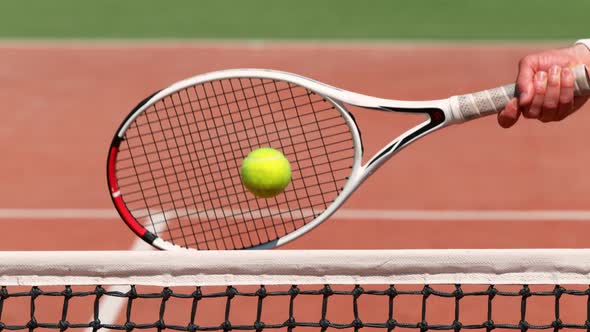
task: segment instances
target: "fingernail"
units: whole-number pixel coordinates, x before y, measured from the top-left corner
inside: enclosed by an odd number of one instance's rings
[[[535,75],[535,79],[539,81],[543,81],[546,80],[547,75],[545,71],[538,71]]]
[[[564,68],[563,67],[562,74],[563,76],[569,78],[569,77],[573,77],[573,74],[570,68],[568,67]]]
[[[537,94],[544,94],[547,86],[547,73],[543,71],[540,71],[535,74],[534,84],[535,92]]]
[[[560,77],[561,67],[560,67],[556,65],[554,66],[552,66],[549,71],[549,80],[551,80],[553,82],[558,82],[560,81]]]

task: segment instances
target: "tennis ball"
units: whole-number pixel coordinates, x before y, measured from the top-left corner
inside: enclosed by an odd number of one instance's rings
[[[244,186],[251,192],[258,197],[267,198],[275,196],[281,193],[291,181],[291,169],[290,164],[286,157],[279,151],[272,148],[261,148],[251,151],[243,161],[241,168],[241,179]]]

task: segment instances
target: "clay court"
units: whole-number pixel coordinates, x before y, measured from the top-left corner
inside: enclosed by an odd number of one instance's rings
[[[106,185],[105,165],[110,140],[122,120],[137,102],[154,91],[185,77],[219,69],[243,67],[271,68],[298,73],[343,88],[379,97],[406,100],[436,99],[485,89],[513,81],[518,59],[527,53],[556,45],[546,44],[517,45],[513,44],[336,44],[322,45],[314,43],[137,43],[129,45],[91,41],[55,43],[7,42],[0,46],[0,78],[3,121],[0,125],[0,137],[4,142],[1,181],[3,237],[0,250],[148,250],[119,219],[112,205]],[[588,113],[585,108],[563,123],[545,124],[524,120],[511,130],[500,129],[493,117],[445,129],[418,142],[396,156],[369,179],[353,196],[339,213],[305,236],[290,243],[282,249],[543,248],[587,248],[589,180],[587,176],[588,158],[586,151]],[[394,115],[353,109],[365,142],[365,156],[369,157],[391,139],[422,119],[406,115]],[[453,320],[450,300],[438,302],[431,320]],[[518,300],[497,311],[499,319],[518,321]],[[254,302],[246,303],[234,320],[250,323],[255,312]],[[421,318],[415,311],[419,297],[405,304],[415,309],[411,312],[400,311],[400,320],[417,321]],[[135,310],[141,314],[157,312],[158,303],[146,303]],[[213,322],[221,322],[222,302],[206,316]],[[569,303],[578,320],[583,322],[585,306]],[[349,303],[333,304],[332,312],[348,311]],[[322,303],[309,303],[309,321]],[[74,310],[86,311],[91,304],[89,300]],[[186,323],[172,314],[167,321]],[[544,321],[533,309],[530,318]],[[549,300],[537,305],[540,310],[551,304]],[[377,308],[379,302],[369,302],[364,306]],[[272,318],[275,308],[265,313]]]
[[[118,218],[110,201],[105,178],[106,153],[112,135],[129,110],[144,96],[173,82],[191,75],[232,67],[262,67],[294,72],[354,91],[381,97],[406,100],[435,99],[484,89],[512,81],[518,57],[548,45],[390,45],[246,44],[143,44],[124,46],[113,43],[65,43],[61,44],[17,43],[3,45],[0,60],[4,117],[0,133],[5,142],[2,178],[3,188],[3,222],[11,232],[0,245],[2,250],[78,250],[131,249],[135,237]],[[544,124],[525,120],[510,130],[503,130],[490,118],[445,129],[418,142],[396,156],[365,183],[346,204],[343,211],[304,237],[284,248],[351,249],[406,248],[473,248],[584,247],[588,224],[584,219],[590,185],[586,177],[585,128],[587,113],[582,111],[562,123]],[[353,109],[362,133],[367,157],[376,152],[383,144],[422,119],[406,115],[392,115]],[[548,220],[521,219],[519,213],[554,212]],[[459,215],[475,210],[473,221]],[[437,211],[450,211],[450,216],[436,218]],[[478,218],[477,210],[497,216]],[[416,211],[403,221],[403,211]]]

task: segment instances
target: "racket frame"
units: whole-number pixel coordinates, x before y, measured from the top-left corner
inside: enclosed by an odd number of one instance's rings
[[[247,78],[268,79],[288,82],[305,88],[323,97],[339,111],[350,129],[354,148],[354,157],[351,174],[338,196],[326,209],[312,221],[297,229],[277,239],[255,246],[243,249],[268,249],[283,245],[303,235],[329,218],[371,174],[375,171],[386,161],[409,144],[423,136],[451,124],[461,121],[451,105],[457,101],[452,98],[428,101],[402,101],[377,98],[337,88],[299,75],[268,69],[230,69],[195,76],[175,83],[166,88],[155,93],[141,101],[130,113],[118,129],[111,143],[107,160],[107,180],[111,198],[120,216],[132,231],[146,242],[161,250],[198,250],[182,247],[162,239],[150,231],[138,221],[124,203],[117,183],[116,172],[116,160],[120,145],[128,129],[138,116],[160,100],[188,87],[217,80]],[[344,104],[381,111],[412,113],[425,115],[427,120],[398,136],[362,165],[363,149],[360,131],[354,118]]]

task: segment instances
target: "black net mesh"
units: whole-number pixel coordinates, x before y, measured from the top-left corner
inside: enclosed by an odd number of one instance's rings
[[[290,83],[266,79],[241,78],[220,80],[195,85],[177,92],[157,102],[136,118],[126,132],[117,157],[116,178],[123,200],[134,217],[150,231],[177,245],[200,249],[240,249],[267,243],[305,225],[322,213],[336,198],[351,172],[354,156],[354,147],[350,130],[340,111],[330,102],[314,92]],[[257,198],[242,186],[240,172],[241,162],[253,149],[270,147],[280,150],[291,163],[292,181],[283,193],[268,199]]]
[[[586,286],[572,286],[548,285],[544,286],[442,285],[323,285],[307,286],[265,286],[189,287],[161,288],[141,286],[130,286],[114,289],[98,286],[2,287],[0,291],[0,330],[30,330],[55,329],[61,331],[84,328],[91,330],[126,330],[228,331],[237,330],[320,331],[340,329],[352,331],[367,330],[391,331],[396,329],[457,331],[464,330],[550,330],[585,329],[590,331],[590,288]]]

